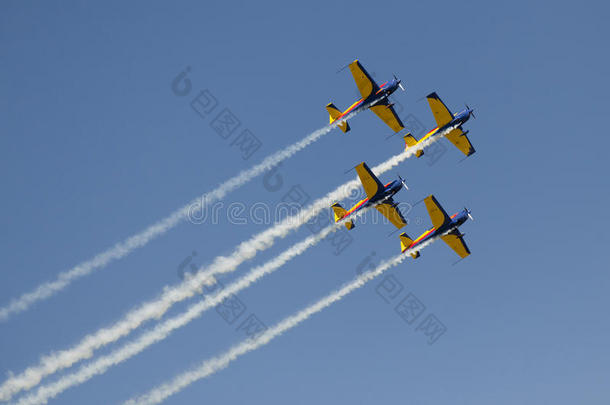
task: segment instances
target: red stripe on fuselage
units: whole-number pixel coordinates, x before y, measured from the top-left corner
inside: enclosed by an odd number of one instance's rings
[[[369,201],[369,198],[365,198],[367,199],[362,200],[353,207],[348,211],[346,213],[342,218],[344,218],[346,217],[362,206],[364,204]],[[388,182],[384,187],[384,189],[388,187],[392,182]]]
[[[348,109],[343,112],[337,119],[341,119],[342,118],[348,114],[361,104],[361,103],[365,100],[361,99],[360,100],[351,105]]]
[[[385,89],[383,89],[384,87],[388,82],[387,81],[385,82],[381,85],[379,90],[375,93],[378,94]]]
[[[410,245],[404,250],[403,251],[403,252],[407,250],[411,249],[419,244],[427,237],[437,229],[433,227],[434,228],[432,228],[425,232],[421,235]]]
[[[365,198],[367,199],[362,200],[353,207],[348,211],[346,213],[342,218],[344,218],[346,217],[362,206],[365,203],[369,200],[369,198]]]
[[[343,118],[346,114],[348,114],[363,102],[365,100],[362,98],[353,104],[338,117],[337,119],[339,119]],[[383,89],[383,87],[389,82],[385,82],[381,85],[380,89],[374,94],[379,94]]]
[[[422,141],[433,134],[438,131],[439,127],[435,127],[435,128],[428,132],[416,142],[418,143]],[[408,148],[412,147],[407,145],[409,144],[405,145],[405,150],[410,149]],[[414,146],[416,146],[415,144]]]
[[[434,227],[429,230],[425,232],[413,242],[410,246],[406,248],[403,252],[414,247],[418,244],[422,242],[422,240],[428,236],[434,231],[436,231],[436,227],[435,229]],[[454,214],[449,218],[454,219],[459,213],[459,212]]]
[[[437,229],[435,228],[431,228],[431,229],[425,232],[412,243],[410,247],[415,246],[420,243],[423,239],[427,237],[433,232]]]
[[[426,133],[425,137],[426,136],[430,134],[432,134],[438,131],[439,129],[439,127],[437,126],[427,133]]]

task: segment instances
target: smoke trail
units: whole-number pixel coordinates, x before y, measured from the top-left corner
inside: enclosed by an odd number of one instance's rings
[[[142,231],[130,237],[88,260],[79,264],[72,268],[58,274],[54,280],[43,283],[31,291],[23,294],[19,297],[14,299],[7,305],[0,308],[0,322],[8,320],[10,316],[27,310],[34,304],[51,296],[64,289],[74,281],[91,273],[95,270],[104,266],[129,254],[136,249],[142,247],[155,238],[165,233],[187,218],[190,212],[203,209],[206,205],[222,198],[229,193],[242,186],[254,178],[294,155],[316,141],[329,132],[340,123],[353,117],[358,112],[354,112],[341,120],[313,132],[301,140],[267,157],[260,163],[243,171],[221,184],[214,190],[205,194],[173,212],[163,219],[151,225]]]
[[[240,264],[252,258],[259,252],[272,246],[276,238],[283,238],[290,232],[297,229],[325,209],[328,209],[330,203],[347,197],[351,189],[360,185],[359,180],[355,179],[337,188],[323,197],[318,199],[295,215],[286,218],[278,224],[239,244],[231,255],[218,257],[206,268],[202,267],[193,277],[176,286],[165,288],[161,296],[154,300],[149,301],[130,311],[120,320],[113,324],[85,337],[73,347],[42,357],[38,365],[30,367],[20,374],[11,377],[0,386],[0,400],[7,400],[22,390],[31,388],[39,383],[41,379],[57,371],[71,366],[78,361],[92,357],[94,351],[127,335],[147,320],[160,317],[174,304],[191,297],[216,274],[231,272]],[[415,153],[415,148],[410,148],[371,169],[378,175],[387,172]],[[424,141],[420,146],[425,147],[437,140],[437,136]]]
[[[186,311],[159,324],[133,341],[126,344],[122,347],[82,367],[74,373],[64,376],[55,382],[38,388],[36,392],[21,398],[18,404],[29,405],[45,403],[70,387],[80,384],[99,374],[106,372],[110,367],[120,364],[144,350],[151,345],[165,339],[172,332],[176,329],[184,326],[201,315],[207,310],[219,304],[226,298],[243,290],[264,276],[273,272],[281,267],[293,258],[301,254],[321,241],[331,233],[336,231],[343,224],[334,224],[324,228],[321,232],[310,236],[292,246],[276,257],[262,265],[256,267],[242,277],[215,294],[207,297],[204,300],[190,306]]]
[[[293,328],[313,315],[338,301],[351,292],[361,287],[390,268],[396,266],[407,258],[408,251],[382,263],[376,268],[361,275],[339,289],[334,291],[313,304],[286,318],[270,328],[257,338],[253,340],[246,340],[220,355],[204,361],[201,365],[179,375],[170,381],[155,388],[145,395],[126,401],[124,405],[142,405],[157,404],[196,381],[205,378],[226,367],[239,357],[268,343],[288,330]],[[418,251],[434,241],[430,240],[426,243],[418,246]]]

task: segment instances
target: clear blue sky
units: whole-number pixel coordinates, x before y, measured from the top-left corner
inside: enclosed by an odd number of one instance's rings
[[[476,108],[477,119],[466,124],[477,153],[465,162],[451,145],[438,161],[410,159],[382,177],[383,181],[402,173],[412,188],[397,195],[397,199],[412,203],[433,192],[449,212],[468,205],[476,219],[462,227],[473,255],[454,267],[455,254],[440,242],[424,250],[416,263],[410,260],[389,272],[403,288],[390,304],[375,292],[383,278],[375,281],[265,347],[238,360],[227,369],[169,399],[170,404],[312,403],[605,404],[609,402],[610,327],[606,318],[609,296],[607,211],[609,205],[607,116],[609,83],[607,4],[600,2],[537,4],[530,2],[347,2],[340,4],[313,1],[299,4],[181,2],[177,4],[105,2],[101,4],[4,2],[0,7],[1,91],[0,147],[1,215],[0,295],[2,304],[137,231],[267,155],[327,123],[326,103],[346,108],[357,94],[349,71],[335,72],[356,57],[381,81],[396,72],[408,89],[392,97],[429,129],[435,124],[426,102],[418,100],[434,89],[454,111],[467,103]],[[75,283],[63,293],[0,325],[0,372],[19,372],[49,351],[68,347],[89,332],[114,321],[140,301],[156,296],[164,285],[177,283],[177,265],[194,250],[196,264],[203,264],[265,227],[256,224],[234,225],[224,219],[215,225],[182,225],[127,258]],[[338,257],[327,241],[238,296],[251,312],[269,326],[352,278],[368,254],[377,260],[396,254],[400,246],[390,226],[360,224],[350,234],[354,240]],[[277,204],[294,184],[316,199],[354,176],[343,171],[364,160],[374,165],[401,151],[402,139],[385,140],[390,130],[368,111],[353,119],[349,135],[336,130],[281,166],[282,188],[268,192],[261,177],[231,195],[224,202]],[[244,336],[212,311],[162,342],[109,372],[63,394],[54,403],[112,404],[147,390],[198,361],[238,343]],[[171,91],[171,80],[189,65],[193,92],[207,89],[264,144],[249,160],[210,127],[213,117],[201,118],[188,105],[194,94],[180,98]],[[411,292],[426,308],[423,317],[408,325],[393,308]],[[447,330],[432,346],[416,326],[427,314],[434,314]],[[241,273],[310,234],[305,227],[240,269]],[[410,214],[409,235],[416,236],[430,224],[421,203]]]

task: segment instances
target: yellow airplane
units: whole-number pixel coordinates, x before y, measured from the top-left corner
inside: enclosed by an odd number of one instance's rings
[[[396,76],[392,79],[384,83],[380,86],[373,80],[357,59],[348,65],[358,88],[362,96],[362,98],[353,104],[346,110],[342,112],[331,102],[326,107],[330,117],[330,123],[337,121],[360,109],[368,108],[372,111],[392,129],[395,133],[400,131],[405,128],[403,124],[393,108],[393,103],[389,103],[388,98],[398,87],[405,91],[401,81]],[[349,131],[350,127],[346,120],[338,125],[344,133]]]
[[[402,215],[392,197],[404,187],[408,189],[404,180],[399,175],[399,179],[383,185],[364,162],[363,162],[355,168],[366,193],[367,197],[356,204],[349,210],[344,209],[338,202],[332,205],[334,213],[335,223],[362,209],[369,206],[373,206],[395,226],[401,228],[406,225],[406,221]],[[345,221],[345,225],[348,230],[353,229],[354,225],[353,220]]]
[[[468,121],[471,115],[474,117],[473,110],[466,106],[466,109],[453,115],[435,92],[427,95],[427,99],[435,119],[437,123],[437,127],[430,131],[418,141],[408,132],[404,137],[407,149],[412,148],[417,148],[417,146],[427,139],[438,135],[444,132],[449,128],[456,127],[445,135],[455,146],[467,156],[472,155],[475,151],[467,136],[469,131],[462,131],[461,125]],[[416,157],[424,155],[423,147],[416,150]]]
[[[469,209],[465,208],[450,217],[432,194],[424,199],[433,227],[422,234],[417,239],[413,240],[405,233],[400,234],[401,248],[402,253],[408,250],[412,250],[410,254],[414,259],[420,256],[419,250],[412,251],[419,245],[432,238],[440,237],[443,241],[457,253],[462,259],[470,255],[470,251],[463,239],[464,234],[460,233],[458,228],[469,219],[474,220]]]

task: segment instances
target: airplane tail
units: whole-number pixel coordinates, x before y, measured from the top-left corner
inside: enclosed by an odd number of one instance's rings
[[[339,203],[336,203],[332,205],[333,212],[334,210],[334,215],[335,223],[344,218],[347,212]],[[355,225],[354,226],[353,219],[349,221],[345,222],[345,227],[349,230],[353,229]]]
[[[416,146],[418,142],[414,136],[409,132],[403,137],[405,141],[405,147],[407,148],[411,147]],[[416,157],[421,157],[424,153],[424,151],[425,150],[421,149],[416,151]]]
[[[342,114],[342,113],[331,101],[326,107],[327,110],[329,114],[329,118],[330,122],[329,123],[331,124],[337,120]],[[338,126],[344,133],[348,132],[351,129],[347,121],[345,121],[338,125]]]
[[[400,234],[401,247],[401,251],[405,251],[413,242],[413,240],[408,236],[406,232],[404,232]],[[420,255],[419,251],[415,251],[417,252],[410,253],[411,257],[415,259],[419,257]]]

